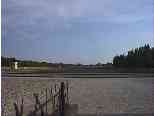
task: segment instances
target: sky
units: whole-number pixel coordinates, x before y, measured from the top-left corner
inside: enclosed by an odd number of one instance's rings
[[[1,0],[1,31],[2,29],[1,36],[1,51],[3,56],[14,57],[18,59],[22,59],[43,61],[54,62],[73,63],[94,64],[98,62],[104,63],[108,62],[112,62],[113,56],[121,54],[126,54],[128,50],[147,44],[154,46],[154,0]]]

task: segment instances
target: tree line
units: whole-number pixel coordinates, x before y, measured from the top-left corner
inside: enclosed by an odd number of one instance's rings
[[[51,66],[54,67],[55,65],[55,67],[59,65],[61,63],[55,63],[41,62],[37,61],[25,60],[19,60],[15,58],[11,58],[2,56],[1,59],[1,66],[10,67],[14,66],[14,62],[18,62],[18,66],[21,67],[47,67]]]
[[[122,54],[120,55],[115,56],[113,59],[113,66],[118,67],[154,67],[154,46],[153,48],[148,45],[150,44],[146,44],[145,46],[130,50],[131,51],[128,51],[127,55]],[[14,66],[14,62],[18,61],[18,66],[21,67],[50,67],[48,66],[56,67],[60,65],[63,66],[76,66],[76,65],[78,66],[79,64],[71,64],[55,63],[41,62],[37,61],[25,60],[17,60],[16,58],[12,58],[1,56],[1,66],[11,67]],[[95,65],[99,65],[101,64],[97,64]],[[82,65],[81,63],[80,65]]]
[[[120,55],[115,56],[113,59],[113,65],[117,67],[154,67],[154,46],[153,48],[148,45],[150,44],[145,44],[147,45],[134,49],[133,49],[129,51],[128,51],[127,55],[122,54]]]

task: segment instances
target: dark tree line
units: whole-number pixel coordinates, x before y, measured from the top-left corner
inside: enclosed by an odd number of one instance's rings
[[[115,56],[113,60],[113,65],[117,67],[154,67],[154,48],[150,48],[149,44],[146,45],[129,51],[128,51],[127,55],[123,55]]]
[[[127,55],[122,55],[124,54],[116,56],[113,59],[113,65],[117,67],[154,67],[154,47],[152,48],[151,49],[148,43],[147,45],[128,51]],[[18,66],[25,67],[40,67],[53,66],[51,67],[55,66],[56,67],[60,65],[62,66],[66,65],[64,66],[72,66],[72,64],[55,63],[41,62],[36,61],[22,60],[17,60],[16,58],[12,58],[4,57],[2,55],[1,60],[1,66],[13,67],[11,66],[13,66],[15,61],[19,62],[18,63]]]
[[[2,55],[1,60],[1,66],[4,66],[11,67],[12,65],[16,60],[17,59],[13,58],[3,57]]]
[[[55,64],[44,62],[33,61],[27,60],[17,60],[16,58],[12,58],[4,57],[2,55],[1,60],[1,66],[11,67],[14,66],[14,62],[18,62],[18,66],[21,67],[38,67],[51,66],[55,66],[58,64]]]
[[[60,62],[61,63],[55,63],[43,62],[28,60],[19,60],[15,58],[11,57],[7,57],[1,56],[1,66],[4,67],[14,67],[14,62],[18,62],[18,66],[21,67],[58,67],[60,66],[64,67],[65,66],[66,67],[78,65],[79,64],[64,64]]]

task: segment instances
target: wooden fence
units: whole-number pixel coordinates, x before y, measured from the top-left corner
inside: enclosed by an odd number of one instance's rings
[[[33,98],[34,96],[35,102],[33,108],[28,112],[27,116],[65,116],[65,112],[66,108],[69,104],[69,97],[68,92],[69,87],[68,82],[61,82],[60,85],[55,84],[54,87],[49,88],[48,90],[48,87],[45,91],[45,95],[41,97],[40,98],[38,93],[33,93]],[[14,107],[16,116],[25,116],[26,113],[23,111],[25,111],[24,108],[24,100],[22,97],[22,101],[20,105],[19,105],[16,103],[14,103]]]

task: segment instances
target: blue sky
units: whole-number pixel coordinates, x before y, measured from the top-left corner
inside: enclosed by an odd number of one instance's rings
[[[102,63],[111,62],[113,57],[118,54],[125,53],[130,49],[138,47],[148,43],[152,46],[154,46],[154,4],[153,0],[2,0],[2,20],[1,18],[2,30],[1,40],[2,46],[2,55],[7,56],[12,56],[21,59],[36,60],[40,60],[52,62],[74,63],[93,64],[100,62]]]

